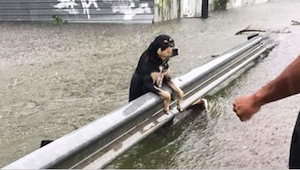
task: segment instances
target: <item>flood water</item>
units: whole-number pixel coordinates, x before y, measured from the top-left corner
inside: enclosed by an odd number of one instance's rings
[[[247,35],[233,35],[251,24],[253,28],[266,30],[271,37],[279,41],[280,45],[273,50],[268,57],[244,73],[228,86],[219,92],[207,97],[211,108],[206,112],[200,113],[186,119],[167,130],[158,132],[147,138],[119,159],[111,164],[109,168],[254,168],[287,168],[290,139],[300,105],[300,97],[296,96],[264,106],[260,112],[250,121],[245,123],[240,122],[232,110],[232,103],[235,97],[251,93],[258,89],[278,75],[300,52],[300,26],[291,26],[291,20],[300,20],[300,2],[295,0],[280,0],[264,4],[219,12],[212,12],[207,20],[197,18],[176,20],[159,24],[147,25],[135,25],[69,24],[58,26],[48,24],[4,23],[0,24],[0,146],[0,168],[37,149],[42,139],[56,139],[94,120],[127,103],[129,82],[139,57],[156,35],[164,33],[170,35],[174,38],[180,54],[170,62],[174,77],[184,74],[193,68],[201,65],[213,59],[210,55],[220,54],[245,41]],[[286,26],[293,33],[273,33],[284,29]]]

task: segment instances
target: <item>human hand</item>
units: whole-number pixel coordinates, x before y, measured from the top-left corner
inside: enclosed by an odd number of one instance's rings
[[[261,105],[257,104],[253,95],[249,95],[251,96],[245,96],[237,98],[235,100],[233,104],[233,110],[242,122],[243,121],[247,121],[251,119],[253,115],[259,111],[261,107]]]

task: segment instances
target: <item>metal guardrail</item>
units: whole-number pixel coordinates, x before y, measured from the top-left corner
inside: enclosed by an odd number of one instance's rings
[[[170,114],[167,115],[162,112],[162,100],[157,96],[152,93],[148,93],[144,95],[97,120],[88,124],[73,132],[64,136],[41,148],[14,162],[2,169],[40,169],[57,168],[96,169],[103,168],[112,161],[150,134],[174,118],[179,113],[174,100],[171,104]],[[174,80],[177,85],[182,88],[186,95],[182,107],[186,108],[213,89],[229,77],[256,59],[260,57],[260,55],[273,48],[276,44],[267,38],[257,36],[223,54],[214,60],[204,65],[194,69],[186,74]],[[169,91],[170,89],[163,87]]]

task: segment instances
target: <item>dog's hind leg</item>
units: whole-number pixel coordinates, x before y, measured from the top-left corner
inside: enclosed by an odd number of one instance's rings
[[[169,114],[169,107],[171,99],[171,94],[168,92],[158,88],[159,93],[158,91],[159,96],[161,96],[164,100],[164,107],[163,109],[166,114]]]
[[[163,109],[166,114],[168,114],[170,109],[169,108],[170,103],[171,99],[171,95],[170,93],[166,91],[161,89],[153,84],[153,80],[150,75],[149,77],[145,77],[144,81],[144,85],[148,91],[152,92],[158,95],[163,98],[164,102],[164,104]]]
[[[164,79],[164,83],[165,83],[176,92],[177,96],[177,108],[179,112],[182,112],[183,110],[181,104],[182,106],[184,96],[184,92],[173,82],[171,76],[171,72],[169,68],[166,72]]]

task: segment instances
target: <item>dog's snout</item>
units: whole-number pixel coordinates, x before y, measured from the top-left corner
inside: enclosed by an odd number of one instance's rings
[[[172,51],[172,56],[174,56],[178,55],[178,48],[173,48]]]

